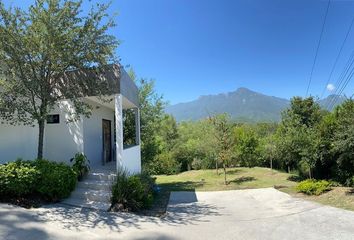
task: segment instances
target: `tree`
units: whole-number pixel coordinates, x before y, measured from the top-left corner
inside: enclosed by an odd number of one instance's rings
[[[154,174],[177,174],[180,170],[180,165],[176,159],[175,154],[175,149],[179,136],[177,125],[176,121],[173,116],[169,115],[164,115],[160,124],[159,130],[158,128],[157,132],[158,154],[154,158],[148,165],[150,172]]]
[[[257,165],[258,164],[258,160],[259,140],[253,130],[244,125],[241,126],[236,128],[235,131],[235,148],[237,155],[238,159],[240,160],[242,164],[248,167],[252,167]]]
[[[261,140],[263,140],[262,147],[263,157],[267,160],[268,158],[269,162],[269,165],[272,171],[273,167],[273,162],[276,155],[276,143],[274,135],[270,135],[272,136],[268,136],[265,138]]]
[[[31,125],[38,124],[39,133],[38,144],[38,158],[43,158],[43,143],[45,122],[50,111],[62,100],[70,100],[75,110],[71,118],[76,119],[83,115],[90,116],[91,107],[83,101],[83,97],[89,95],[101,96],[106,94],[109,89],[106,82],[95,79],[75,79],[64,76],[70,70],[85,71],[94,67],[98,71],[104,66],[115,61],[114,51],[119,44],[114,36],[107,34],[107,30],[114,26],[114,21],[107,18],[106,11],[110,5],[104,4],[98,4],[84,17],[81,10],[82,0],[36,0],[34,4],[26,11],[16,8],[5,8],[4,4],[0,1],[0,75],[3,79],[0,83],[0,117],[5,121],[12,124],[22,124]]]
[[[222,163],[224,172],[224,183],[226,186],[227,182],[227,174],[226,169],[231,158],[232,154],[232,150],[233,142],[231,128],[232,127],[230,123],[229,116],[227,114],[223,114],[216,116],[212,117],[208,117],[211,123],[214,127],[215,133],[215,138],[217,141],[217,153],[219,161]]]
[[[301,159],[301,161],[307,165],[309,178],[312,179],[313,175],[313,170],[315,167],[320,158],[319,148],[320,142],[319,136],[316,128],[307,128],[303,127],[305,128],[299,129],[302,143],[302,147],[300,151]]]
[[[308,168],[308,172],[310,173],[312,168],[319,159],[317,150],[318,144],[314,142],[316,129],[322,119],[323,115],[318,104],[314,100],[312,97],[303,99],[299,97],[295,97],[291,99],[291,103],[289,108],[282,113],[282,120],[276,133],[278,158],[282,160],[290,173],[291,167],[299,167],[301,162],[306,163]]]
[[[137,84],[139,92],[140,118],[141,141],[142,163],[143,169],[153,174],[164,173],[161,170],[163,166],[174,165],[169,161],[173,159],[173,157],[170,153],[161,155],[165,145],[164,138],[165,136],[162,136],[162,128],[169,129],[169,127],[174,128],[176,124],[175,119],[168,116],[163,112],[166,105],[162,95],[156,92],[154,80],[143,78],[138,78],[133,68],[129,68],[128,74],[133,81]],[[134,139],[135,134],[134,115],[132,111],[125,111],[125,126],[124,133],[127,139]],[[172,132],[166,131],[166,137],[174,138],[177,130],[173,128]],[[163,161],[163,164],[158,163]]]
[[[336,128],[335,133],[333,139],[333,150],[337,156],[338,173],[337,174],[340,181],[348,184],[354,184],[353,180],[354,172],[354,100],[351,99],[346,101],[341,105],[336,108],[334,113],[336,120]]]
[[[158,134],[164,115],[164,108],[166,104],[163,99],[162,95],[158,94],[155,89],[155,84],[153,80],[147,80],[143,78],[137,81],[139,91],[140,114],[141,134],[142,160],[142,163],[144,168],[146,169],[159,153],[159,149]]]

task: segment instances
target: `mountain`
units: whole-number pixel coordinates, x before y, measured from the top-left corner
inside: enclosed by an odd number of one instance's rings
[[[233,92],[225,93],[214,95],[201,96],[196,100],[190,102],[167,106],[165,110],[167,114],[172,114],[178,122],[189,120],[193,121],[205,118],[210,115],[219,114],[226,112],[231,116],[233,120],[241,122],[278,122],[281,118],[281,112],[289,106],[290,102],[289,100],[272,96],[268,96],[263,94],[252,91],[246,88],[240,88]],[[336,97],[335,95],[331,95],[327,98],[319,101],[320,106],[326,106],[332,99]],[[340,97],[338,102],[341,103],[344,97]]]
[[[345,100],[349,99],[345,96],[341,96],[332,94],[333,95],[330,95],[324,99],[319,100],[318,102],[321,107],[329,111],[330,111],[336,106],[342,104]]]

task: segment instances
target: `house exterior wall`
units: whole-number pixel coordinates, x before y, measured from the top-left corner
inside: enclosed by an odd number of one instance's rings
[[[123,150],[122,159],[122,166],[130,172],[128,173],[132,173],[132,174],[141,172],[141,149],[140,145],[136,145],[138,146],[133,146],[129,148],[127,148]]]
[[[21,158],[25,160],[35,159],[37,155],[38,131],[38,127],[24,126],[13,126],[6,124],[0,124],[0,164],[16,160],[17,158]]]
[[[68,101],[62,101],[57,108],[50,113],[53,114],[59,114],[60,118],[60,124],[46,124],[45,128],[44,141],[44,158],[54,161],[70,163],[70,159],[73,158],[76,153],[80,152],[84,152],[83,122],[82,117],[80,120],[73,122],[67,122],[70,118],[70,114],[73,110],[72,104]]]
[[[84,152],[87,157],[90,161],[91,166],[102,166],[103,143],[102,122],[103,119],[111,121],[111,133],[112,137],[111,141],[112,151],[114,147],[113,141],[114,137],[114,110],[108,108],[101,105],[100,106],[93,104],[93,108],[92,115],[88,118],[83,118],[84,148]],[[112,159],[113,157],[113,151],[112,153]]]
[[[46,124],[44,136],[44,158],[54,161],[70,163],[70,159],[78,152],[83,153],[89,158],[92,169],[102,165],[103,139],[102,128],[102,119],[111,120],[112,159],[117,158],[117,165],[126,169],[131,173],[139,173],[141,170],[141,149],[140,145],[130,147],[123,150],[123,126],[122,122],[116,123],[119,127],[116,133],[118,141],[114,145],[114,121],[115,113],[121,121],[122,119],[122,110],[124,107],[124,99],[120,96],[116,100],[115,104],[120,103],[120,111],[108,107],[95,102],[89,101],[93,108],[90,118],[83,117],[74,122],[68,122],[70,116],[70,112],[74,111],[72,105],[69,101],[63,101],[49,114],[59,114],[60,121],[56,124]],[[35,159],[37,155],[38,133],[38,127],[24,126],[13,126],[5,124],[0,124],[0,163],[13,161],[19,158],[28,160]],[[139,131],[139,124],[137,123],[137,131]],[[115,148],[119,144],[119,148]]]

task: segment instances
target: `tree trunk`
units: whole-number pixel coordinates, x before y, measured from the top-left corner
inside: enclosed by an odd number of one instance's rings
[[[271,171],[273,168],[273,162],[271,157],[270,159],[270,165]]]
[[[39,133],[38,138],[38,146],[37,157],[38,159],[42,159],[43,157],[43,151],[44,135],[45,122],[42,118],[41,120],[38,120]]]
[[[312,172],[310,167],[309,170],[309,178],[312,179]]]
[[[227,178],[226,167],[225,163],[223,163],[224,175],[224,184],[227,185]]]
[[[288,165],[288,173],[290,173],[291,169],[290,170],[290,165]]]

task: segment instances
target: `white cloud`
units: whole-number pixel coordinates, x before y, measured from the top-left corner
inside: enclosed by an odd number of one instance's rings
[[[331,91],[335,90],[335,86],[332,84],[328,84],[326,88],[327,88],[328,91],[333,92]]]

